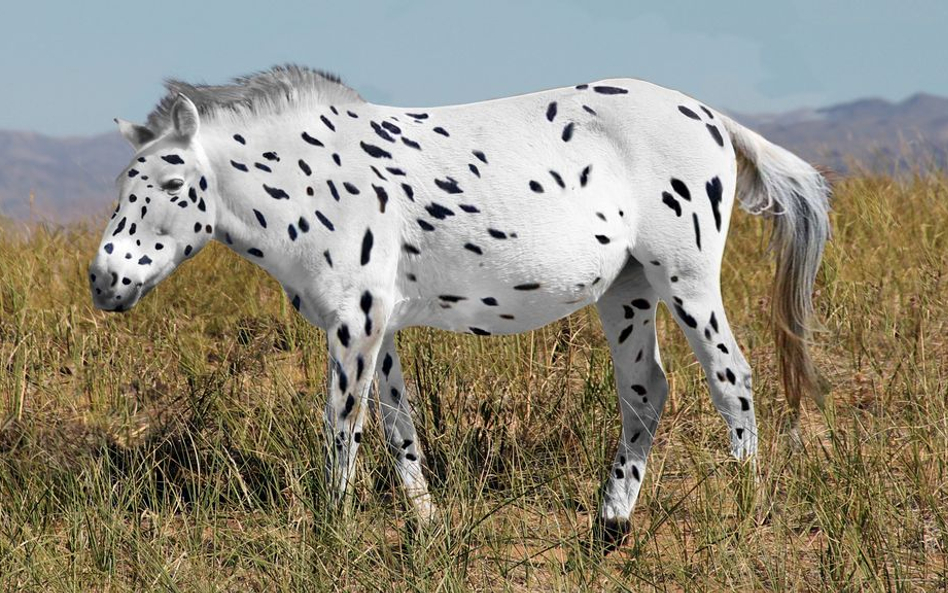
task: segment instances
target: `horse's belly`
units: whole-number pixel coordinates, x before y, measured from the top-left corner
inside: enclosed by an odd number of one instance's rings
[[[407,260],[399,269],[400,300],[396,305],[391,321],[393,328],[420,325],[476,334],[505,334],[520,333],[544,326],[598,300],[628,260],[628,246],[617,242],[613,245],[592,244],[588,241],[576,241],[568,235],[538,244],[527,237],[515,237],[480,254],[444,252],[416,266]]]

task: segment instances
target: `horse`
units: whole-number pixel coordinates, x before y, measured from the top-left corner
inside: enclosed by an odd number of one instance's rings
[[[330,73],[287,64],[217,86],[167,80],[166,93],[143,124],[115,120],[136,153],[119,177],[119,199],[90,268],[89,279],[94,305],[104,311],[126,311],[213,239],[264,269],[280,283],[295,310],[326,333],[329,361],[325,410],[326,474],[333,501],[342,501],[350,484],[371,392],[406,497],[422,522],[437,514],[421,465],[422,457],[394,337],[401,327],[426,326],[482,336],[528,332],[594,304],[612,354],[622,422],[621,435],[603,492],[597,525],[612,543],[626,536],[668,390],[654,324],[658,302],[666,302],[706,374],[712,401],[729,429],[731,455],[752,460],[759,446],[749,366],[729,326],[720,291],[721,264],[733,204],[774,221],[770,247],[776,257],[773,318],[782,382],[791,410],[798,410],[801,396],[819,397],[818,373],[809,353],[815,278],[829,234],[829,186],[816,168],[690,96],[639,80],[619,78],[469,104],[424,108],[373,105]]]

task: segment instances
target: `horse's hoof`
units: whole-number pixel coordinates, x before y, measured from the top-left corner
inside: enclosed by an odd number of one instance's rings
[[[615,550],[621,546],[631,531],[631,522],[627,519],[613,518],[605,519],[601,518],[596,523],[595,534],[595,541],[603,553],[607,554]]]

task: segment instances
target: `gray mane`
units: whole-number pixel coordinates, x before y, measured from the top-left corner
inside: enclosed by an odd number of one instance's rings
[[[201,116],[211,119],[223,113],[231,113],[239,116],[260,113],[277,113],[306,101],[318,104],[337,103],[360,103],[365,102],[358,93],[342,83],[340,78],[333,74],[296,65],[288,64],[246,76],[234,78],[231,84],[219,85],[193,84],[173,79],[165,80],[167,93],[148,116],[147,126],[159,135],[171,126],[170,116],[172,107],[178,94],[183,92],[196,106]]]

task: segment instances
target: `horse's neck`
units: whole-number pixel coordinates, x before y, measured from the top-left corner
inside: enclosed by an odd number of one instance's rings
[[[202,131],[202,143],[214,175],[218,196],[215,238],[242,256],[247,256],[250,249],[273,250],[285,236],[276,232],[277,217],[270,214],[271,225],[264,229],[255,217],[254,211],[274,213],[274,206],[279,206],[282,213],[300,208],[299,199],[278,202],[264,193],[263,183],[276,188],[292,180],[282,169],[295,161],[290,161],[293,124],[287,116],[258,123],[215,122]],[[273,168],[272,179],[263,180],[255,169],[256,163]],[[270,161],[263,155],[267,152],[287,155],[280,163]],[[271,273],[275,272],[265,257],[259,263]],[[236,168],[232,162],[237,163],[247,168],[246,172]],[[235,135],[243,139],[244,144],[235,139]]]
[[[326,129],[319,116],[330,113],[329,107],[312,106],[304,113],[291,113],[243,123],[229,122],[212,122],[203,129],[201,141],[213,172],[219,198],[215,238],[246,258],[251,248],[261,249],[265,254],[263,258],[250,258],[275,276],[279,276],[278,258],[266,258],[268,249],[274,253],[284,253],[291,244],[286,225],[305,215],[312,223],[312,211],[304,207],[309,202],[304,187],[309,184],[317,193],[325,190],[324,175],[328,168],[345,177],[346,159],[338,166],[329,159],[337,149],[336,143],[343,141],[341,135]],[[298,159],[305,155],[312,168],[307,184],[300,183]],[[266,193],[263,184],[289,192],[289,199],[279,199]],[[323,146],[307,146],[302,137],[304,131],[319,139]],[[264,229],[254,210],[260,211],[268,223]],[[268,160],[264,153],[272,152],[281,157],[279,161]],[[272,168],[272,173],[264,173],[257,168],[256,163]],[[232,161],[246,168],[246,172],[233,165]],[[367,105],[360,105],[360,111],[367,112]],[[234,138],[238,134],[243,142]]]

